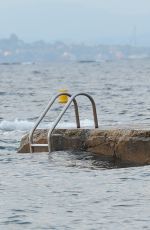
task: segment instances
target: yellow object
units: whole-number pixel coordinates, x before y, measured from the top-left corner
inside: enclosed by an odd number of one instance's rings
[[[58,100],[59,98],[58,102],[61,103],[67,103],[68,101],[68,96],[66,95],[63,95],[59,96]],[[58,91],[60,92],[58,93],[67,93],[68,91],[64,89],[62,89]]]

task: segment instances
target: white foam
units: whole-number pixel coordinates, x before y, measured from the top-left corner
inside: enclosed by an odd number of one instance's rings
[[[6,131],[12,131],[17,130],[24,131],[29,130],[33,127],[34,123],[32,122],[30,122],[26,120],[21,120],[15,119],[14,121],[10,121],[4,120],[0,122],[0,129]]]
[[[31,65],[35,63],[31,62],[23,62],[20,64],[25,65]]]
[[[16,119],[12,121],[10,121],[4,120],[0,122],[0,130],[5,131],[16,131],[14,130],[23,131],[29,131],[34,126],[35,122],[33,122],[26,120],[22,120]],[[62,123],[58,124],[57,128],[74,128],[76,127],[76,123],[66,122],[60,122]],[[81,127],[89,127],[94,125],[93,122],[93,121],[86,119],[85,120],[81,120]],[[40,126],[38,127],[43,128],[49,128],[51,127],[53,123],[51,122],[49,123],[44,123]]]
[[[56,127],[61,128],[76,128],[76,123],[74,122],[75,123],[71,122],[73,123],[69,122],[63,122],[57,125],[59,126]],[[80,123],[81,127],[89,127],[94,125],[93,121],[86,119],[85,120],[81,120]]]

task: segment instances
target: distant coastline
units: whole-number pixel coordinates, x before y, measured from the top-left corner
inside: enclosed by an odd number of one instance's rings
[[[9,38],[0,39],[0,63],[6,64],[13,63],[18,63],[51,62],[49,61],[56,62],[66,62],[75,61],[83,63],[91,62],[104,61],[112,60],[133,59],[137,59],[150,58],[150,47],[142,47],[126,45],[101,45],[103,44],[95,45],[88,45],[83,43],[79,44],[66,44],[60,41],[57,41],[53,43],[47,43],[41,40],[40,41],[36,41],[32,43],[27,43],[19,39],[16,34],[12,34]]]

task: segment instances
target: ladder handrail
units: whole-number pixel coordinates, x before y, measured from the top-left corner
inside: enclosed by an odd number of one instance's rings
[[[63,92],[65,93],[60,93],[53,97],[50,102],[49,102],[47,106],[43,112],[37,120],[34,126],[30,132],[29,135],[30,153],[31,151],[32,153],[32,148],[31,144],[33,143],[33,136],[34,132],[38,126],[49,110],[59,96],[64,95],[65,95],[71,98],[72,96],[71,94],[67,93]],[[77,128],[80,128],[80,121],[79,116],[78,105],[76,100],[75,98],[71,101],[73,101],[74,105],[76,120]]]
[[[57,125],[68,108],[73,100],[78,96],[82,95],[88,97],[91,102],[93,110],[93,114],[95,126],[95,128],[98,128],[98,121],[96,109],[96,105],[94,100],[89,94],[85,93],[78,93],[76,94],[71,96],[70,100],[67,103],[64,108],[56,119],[48,133],[48,149],[50,153],[51,151],[51,135]]]

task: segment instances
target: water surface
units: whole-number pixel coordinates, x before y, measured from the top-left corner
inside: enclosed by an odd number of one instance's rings
[[[0,65],[0,155],[0,166],[1,170],[0,177],[0,229],[58,229],[84,229],[88,230],[107,229],[149,229],[150,223],[150,170],[149,166],[141,167],[120,167],[112,162],[102,160],[89,153],[58,152],[37,154],[17,154],[17,149],[22,135],[30,130],[38,116],[45,107],[52,96],[62,88],[68,88],[70,93],[86,92],[91,94],[96,101],[99,120],[99,124],[109,126],[121,125],[146,124],[148,129],[150,117],[150,99],[149,95],[150,89],[150,60],[132,60],[128,61],[97,63],[57,63],[21,65]],[[88,100],[81,97],[78,100],[80,107],[80,113],[83,126],[93,126],[93,121],[90,104]],[[56,103],[49,115],[44,119],[43,127],[50,127],[54,119],[62,107]],[[62,122],[62,127],[70,127],[75,126],[75,119],[73,113],[73,108],[71,107],[66,114]]]

